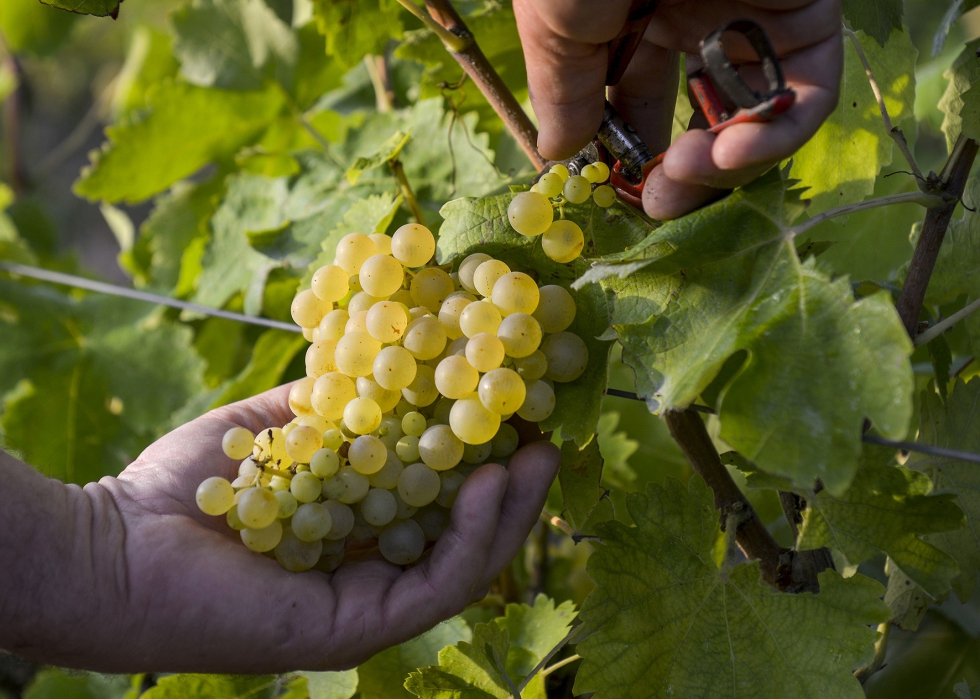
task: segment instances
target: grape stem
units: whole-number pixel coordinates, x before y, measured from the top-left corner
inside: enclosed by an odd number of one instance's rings
[[[978,298],[959,311],[936,323],[920,333],[914,339],[914,343],[916,347],[926,344],[940,335],[957,323],[967,317],[974,312],[980,309],[980,298]]]
[[[863,211],[886,206],[909,203],[918,204],[926,208],[941,207],[945,202],[944,197],[933,194],[927,194],[917,191],[887,195],[830,209],[814,216],[806,221],[789,229],[789,234],[797,237],[826,221],[835,218]]]
[[[404,168],[400,160],[396,157],[387,162],[393,174],[398,182],[401,193],[413,216],[418,224],[425,226],[426,224],[424,215],[408,179],[404,171]]]

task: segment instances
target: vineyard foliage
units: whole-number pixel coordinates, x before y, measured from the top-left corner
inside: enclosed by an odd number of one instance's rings
[[[58,62],[84,27],[117,15],[129,49],[107,91],[112,123],[73,186],[74,194],[99,206],[120,241],[119,264],[136,289],[288,323],[290,302],[348,232],[387,233],[419,216],[437,235],[437,262],[449,265],[478,250],[573,291],[579,309],[571,331],[585,339],[591,359],[580,379],[556,386],[556,410],[542,425],[562,447],[562,470],[548,497],[547,515],[484,603],[347,671],[252,677],[181,675],[111,677],[43,668],[25,691],[26,698],[138,699],[263,697],[327,699],[541,697],[835,697],[966,696],[979,684],[980,466],[865,444],[862,434],[980,453],[980,311],[922,346],[913,346],[895,307],[924,218],[914,179],[882,117],[863,60],[867,61],[894,126],[903,131],[925,171],[939,171],[960,135],[980,141],[980,42],[966,42],[956,15],[897,0],[847,0],[844,73],[838,106],[808,145],[749,185],[679,220],[657,223],[624,203],[564,205],[562,213],[585,231],[583,258],[559,265],[507,223],[508,201],[530,183],[535,171],[494,110],[433,33],[395,0],[185,0],[170,3],[163,21],[131,0],[0,0],[0,33],[6,50],[27,62]],[[206,411],[304,376],[304,338],[295,333],[42,283],[5,273],[0,274],[0,444],[45,474],[79,485],[118,473],[158,436]],[[817,592],[775,591],[736,546],[737,512],[719,512],[709,482],[693,473],[659,415],[697,403],[729,471],[779,545],[801,551],[828,548],[836,567],[819,573]],[[921,318],[930,324],[980,299],[980,180],[971,178],[944,240]],[[57,241],[26,187],[0,181],[0,260],[91,276],[77,258]],[[455,4],[504,83],[530,112],[523,56],[510,1],[474,0]],[[852,673],[875,662],[883,633],[891,636],[886,665],[863,684]],[[0,101],[12,99],[24,79],[0,67]],[[788,521],[779,498],[806,503],[798,521]],[[636,392],[641,401],[603,395],[607,387]],[[891,206],[859,211],[846,208],[873,198]],[[692,112],[681,91],[676,119]]]

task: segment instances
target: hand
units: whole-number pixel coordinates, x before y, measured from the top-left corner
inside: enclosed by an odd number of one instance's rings
[[[223,455],[219,445],[225,431],[238,424],[256,432],[267,426],[284,424],[292,417],[287,404],[288,386],[215,410],[156,441],[117,478],[100,481],[110,492],[124,524],[123,562],[125,570],[123,629],[115,631],[112,652],[91,668],[107,671],[199,671],[229,673],[264,673],[300,669],[331,670],[353,667],[383,649],[406,640],[452,616],[483,595],[492,580],[514,558],[539,515],[560,460],[558,450],[548,442],[531,443],[514,454],[507,468],[487,463],[471,475],[459,491],[448,529],[418,566],[403,570],[374,555],[346,562],[331,575],[313,571],[298,574],[285,571],[275,561],[247,550],[222,517],[205,516],[194,503],[197,484],[213,474],[233,479],[239,464]]]
[[[797,92],[796,105],[770,122],[734,125],[716,136],[700,129],[688,131],[669,146],[663,164],[650,173],[642,196],[645,213],[657,219],[676,218],[723,194],[725,190],[746,184],[780,160],[789,157],[813,135],[837,104],[842,68],[840,0],[661,0],[642,41],[620,83],[609,89],[609,101],[637,131],[655,155],[668,147],[676,93],[677,53],[697,54],[700,39],[732,19],[749,18],[763,25],[780,57],[788,85]],[[525,55],[531,99],[540,127],[538,147],[543,156],[557,160],[571,157],[594,137],[602,118],[605,95],[604,81],[608,65],[607,44],[622,29],[631,0],[515,0],[514,6]],[[754,57],[746,47],[736,46],[728,51],[735,61],[751,61]],[[756,65],[741,69],[749,80],[759,73]]]

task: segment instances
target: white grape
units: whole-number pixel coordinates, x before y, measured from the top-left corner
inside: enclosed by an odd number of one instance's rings
[[[291,315],[295,323],[301,327],[310,329],[315,328],[326,314],[332,310],[332,304],[321,300],[310,290],[304,290],[295,295],[291,305]]]
[[[582,339],[577,335],[567,332],[560,332],[549,336],[541,345],[541,350],[547,360],[548,368],[545,376],[553,381],[564,382],[574,381],[583,374],[587,366],[589,358],[588,348]]]
[[[400,496],[406,504],[416,507],[421,507],[435,500],[439,492],[441,485],[438,473],[423,463],[413,463],[403,470],[398,479],[397,488]]]
[[[497,433],[491,441],[491,455],[495,457],[502,458],[508,457],[515,452],[519,445],[519,436],[517,430],[511,425],[507,423],[502,423]]]
[[[545,254],[552,260],[559,263],[568,263],[578,258],[584,247],[584,235],[580,227],[572,221],[565,219],[561,219],[554,222],[548,230],[542,235],[542,247]]]
[[[245,525],[241,521],[237,513],[237,505],[231,507],[226,514],[226,522],[231,529],[238,531],[245,529]]]
[[[496,433],[501,421],[500,415],[487,409],[480,400],[476,393],[456,401],[450,412],[450,425],[454,434],[467,444],[481,444],[485,442],[489,442]]]
[[[499,368],[486,373],[479,381],[478,395],[482,404],[488,409],[500,415],[507,415],[512,414],[518,410],[524,402],[526,391],[524,382],[516,372],[507,368]]]
[[[375,304],[386,299],[374,296],[365,291],[360,291],[352,297],[347,306],[348,313],[353,317],[362,311],[366,312]]]
[[[330,531],[332,527],[332,517],[329,509],[320,503],[307,503],[299,506],[291,519],[291,527],[294,534],[300,541],[311,542],[323,539]]]
[[[469,304],[465,307],[460,315],[460,329],[466,337],[471,339],[476,335],[482,333],[496,334],[502,317],[498,309],[487,299]]]
[[[235,494],[233,487],[226,479],[219,477],[210,477],[202,482],[198,487],[196,493],[196,502],[201,511],[206,514],[216,516],[226,514],[234,504]]]
[[[345,480],[341,478],[338,471],[338,474],[324,480],[322,484],[321,494],[324,499],[329,500],[338,500],[346,494],[347,488],[347,484]]]
[[[572,204],[580,204],[586,202],[591,195],[591,184],[586,178],[580,175],[572,176],[564,183],[563,192],[564,197]]]
[[[439,392],[447,398],[458,399],[474,391],[480,379],[479,372],[469,363],[465,357],[450,356],[441,360],[435,371],[435,384]]]
[[[384,233],[376,233],[368,236],[375,244],[377,254],[391,255],[391,237]]]
[[[602,208],[609,208],[616,202],[617,198],[615,190],[611,187],[607,185],[601,185],[594,190],[592,194],[595,204]]]
[[[347,505],[332,499],[330,499],[321,504],[329,511],[331,518],[331,527],[324,539],[330,541],[337,540],[341,540],[348,535],[354,526],[355,518],[353,510]]]
[[[419,453],[424,464],[435,471],[445,471],[454,467],[461,461],[464,448],[463,442],[456,436],[448,425],[440,424],[428,428],[419,439]]]
[[[243,427],[234,427],[229,430],[223,435],[222,442],[222,449],[227,457],[237,460],[241,460],[249,456],[252,452],[255,436],[251,431]]]
[[[320,497],[322,485],[320,479],[307,470],[296,474],[291,480],[289,491],[299,503],[308,503],[316,501]]]
[[[537,307],[539,300],[539,293],[538,286],[529,275],[519,272],[512,272],[503,276],[494,284],[491,299],[494,306],[505,316],[515,313],[532,314]]]
[[[368,476],[369,483],[373,487],[378,488],[391,489],[396,487],[398,478],[404,469],[403,463],[393,450],[386,449],[386,460],[384,466],[378,471]]]
[[[382,411],[378,404],[369,398],[359,397],[350,401],[344,410],[343,419],[346,426],[355,434],[364,435],[371,433],[379,427],[382,417]]]
[[[359,273],[361,267],[365,261],[376,253],[376,248],[372,240],[361,233],[351,233],[342,238],[337,245],[334,264],[340,267],[351,276]]]
[[[364,291],[375,297],[389,297],[401,288],[404,277],[404,270],[399,261],[385,254],[376,254],[365,261],[360,270],[358,277]]]
[[[539,379],[543,377],[547,371],[548,365],[545,355],[538,349],[526,357],[516,358],[513,361],[513,367],[524,381],[531,381]]]
[[[274,551],[276,559],[283,568],[292,572],[301,572],[313,568],[319,560],[322,552],[323,544],[321,539],[313,542],[303,542],[297,538],[291,529],[286,529]]]
[[[317,328],[320,340],[330,340],[337,341],[346,333],[346,325],[351,317],[346,309],[334,309],[323,318]]]
[[[556,333],[567,329],[573,321],[576,315],[576,304],[570,293],[562,287],[557,285],[546,285],[539,288],[539,304],[532,315],[540,324],[544,333]]]
[[[279,521],[275,519],[264,527],[258,528],[249,527],[241,530],[240,534],[243,544],[253,551],[261,553],[270,551],[276,547],[280,541],[282,536],[282,527]]]
[[[408,317],[402,305],[389,301],[382,301],[377,303],[367,312],[366,321],[367,330],[370,335],[381,343],[388,344],[396,342],[404,336],[408,323]]]
[[[356,381],[356,387],[359,397],[368,398],[377,403],[383,414],[395,409],[394,408],[402,397],[400,391],[388,390],[383,388],[369,376],[367,377],[359,377]]]
[[[397,229],[392,237],[391,244],[392,256],[408,268],[416,268],[425,265],[431,258],[435,250],[435,241],[431,231],[423,225],[417,224],[406,224]]]
[[[350,289],[348,281],[350,276],[344,269],[335,265],[326,265],[318,269],[314,274],[311,281],[311,289],[317,297],[326,302],[336,303],[345,297]]]
[[[380,534],[378,538],[379,549],[384,558],[396,565],[407,565],[419,559],[424,551],[426,539],[424,532],[418,524],[411,520],[398,520],[385,528]]]
[[[465,444],[462,460],[464,463],[473,465],[483,463],[488,459],[491,454],[491,445],[489,441],[481,444]]]
[[[335,361],[339,371],[348,376],[353,377],[368,376],[372,371],[373,362],[381,348],[381,343],[365,332],[346,333],[337,344],[335,352]]]
[[[303,416],[311,414],[315,414],[310,400],[315,379],[314,377],[306,377],[294,383],[289,392],[288,403],[291,410],[296,416]],[[252,446],[250,442],[249,447],[249,453],[251,453]]]
[[[419,444],[419,436],[406,435],[399,440],[396,446],[396,454],[401,461],[405,463],[414,463],[420,459]]]
[[[434,316],[426,315],[410,322],[404,335],[403,346],[418,360],[427,360],[436,358],[445,348],[447,340],[446,332],[441,323]]]
[[[290,431],[286,438],[286,448],[289,455],[295,462],[308,464],[314,453],[322,447],[322,433],[313,427],[300,425]]]
[[[454,295],[447,299],[440,309],[438,316],[440,322],[446,330],[447,337],[451,340],[455,340],[461,337],[463,333],[460,328],[459,322],[461,314],[467,305],[474,302],[474,300],[461,295]]]
[[[372,488],[360,504],[360,511],[365,520],[371,525],[379,527],[386,525],[394,519],[397,511],[397,504],[393,494],[386,489]]]
[[[515,313],[504,318],[497,331],[497,336],[500,340],[507,355],[516,358],[521,358],[531,355],[540,345],[543,336],[540,324],[530,315],[523,313]]]
[[[317,379],[314,385],[311,397],[311,404],[318,414],[330,420],[337,420],[343,417],[345,408],[350,401],[357,397],[355,385],[350,378],[338,372],[332,372],[323,375]]]
[[[549,172],[555,174],[559,176],[563,183],[569,179],[570,175],[568,168],[564,165],[560,163],[556,163],[550,167]]]
[[[299,503],[289,490],[274,493],[279,504],[279,508],[277,514],[277,519],[286,519],[291,517],[297,508]]]
[[[555,173],[548,172],[542,175],[538,182],[538,186],[539,192],[550,199],[558,197],[562,192],[564,182],[560,176]]]
[[[480,264],[474,272],[473,278],[473,282],[478,292],[483,296],[489,298],[492,293],[493,287],[500,278],[511,272],[510,267],[505,263],[499,260],[490,259]]]
[[[249,529],[262,529],[268,526],[276,519],[279,505],[274,494],[269,490],[262,488],[250,488],[242,492],[236,504],[238,517]]]
[[[241,461],[238,471],[238,476],[241,478],[254,478],[259,472],[259,467],[256,461],[252,457],[248,457]]]
[[[372,475],[383,468],[387,459],[387,449],[379,438],[369,435],[363,435],[356,438],[351,445],[347,457],[352,468],[362,475]]]
[[[418,365],[416,375],[411,384],[402,390],[403,397],[411,404],[418,407],[424,407],[431,404],[438,398],[439,394],[438,390],[435,385],[434,374],[434,369],[426,365]]]
[[[442,507],[447,508],[451,508],[455,502],[458,492],[465,478],[462,474],[454,470],[440,472],[440,477],[441,483],[440,492],[436,499],[436,503]]]
[[[540,193],[530,192],[523,192],[515,195],[508,207],[508,218],[512,227],[520,234],[531,237],[542,234],[552,222],[554,213],[552,205],[547,196]]]
[[[358,473],[350,466],[344,466],[338,473],[338,477],[346,483],[347,488],[343,495],[337,499],[346,504],[353,504],[361,501],[369,490],[370,484],[366,476]]]
[[[396,346],[391,346],[383,348],[376,356],[372,364],[372,374],[378,385],[388,390],[399,391],[410,385],[415,378],[417,371],[417,365],[415,359],[409,351],[402,347]]]
[[[484,253],[473,253],[465,258],[460,264],[458,270],[458,275],[459,281],[462,287],[471,293],[477,293],[478,290],[474,282],[474,275],[478,266],[484,262],[492,259],[491,256]]]
[[[412,280],[410,287],[410,292],[416,306],[424,307],[434,314],[438,313],[446,298],[455,291],[454,282],[448,273],[436,267],[431,267],[419,271]]]
[[[544,380],[537,380],[527,384],[527,391],[524,403],[517,413],[521,418],[530,422],[539,422],[551,415],[555,407],[555,398],[553,389]]]

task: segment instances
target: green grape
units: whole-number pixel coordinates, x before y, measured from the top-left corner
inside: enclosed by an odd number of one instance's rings
[[[318,414],[330,420],[342,419],[346,405],[357,396],[354,382],[346,376],[338,372],[331,372],[319,377],[315,382],[311,397],[311,404]]]
[[[329,511],[331,518],[331,527],[324,539],[331,541],[343,540],[350,532],[353,528],[355,521],[355,516],[352,508],[334,499],[330,499],[321,504]]]
[[[438,390],[435,385],[434,376],[434,369],[426,365],[419,365],[414,379],[411,384],[402,390],[402,394],[408,402],[417,407],[424,407],[431,404],[438,398],[439,394]]]
[[[402,429],[404,434],[419,437],[424,433],[425,429],[426,419],[421,413],[413,411],[405,415],[402,419]]]
[[[298,502],[295,496],[289,491],[283,490],[274,494],[278,502],[278,506],[277,519],[288,519],[293,515],[298,506]]]
[[[489,298],[496,283],[499,279],[511,271],[509,266],[505,263],[498,260],[491,259],[480,264],[474,272],[473,280],[477,290],[484,297]]]
[[[547,360],[544,354],[540,350],[536,350],[528,356],[513,359],[513,367],[524,381],[532,381],[542,378],[546,373],[548,366]]]
[[[363,264],[367,259],[376,254],[376,248],[372,240],[361,233],[352,233],[345,236],[338,242],[336,250],[334,264],[340,267],[351,276],[358,274]]]
[[[375,304],[385,299],[382,297],[376,297],[370,294],[365,291],[361,291],[354,295],[349,302],[347,306],[348,312],[352,317],[363,311],[366,312]]]
[[[465,444],[462,461],[472,465],[484,463],[489,457],[491,453],[491,446],[490,442],[479,444]]]
[[[569,179],[570,175],[568,169],[564,164],[556,163],[550,167],[549,172],[558,175],[561,179],[563,183]]]
[[[558,174],[550,172],[545,174],[538,180],[538,191],[549,199],[553,199],[559,196],[562,192],[564,182]]]
[[[474,300],[461,295],[454,295],[447,299],[440,309],[438,317],[446,332],[447,336],[450,340],[456,340],[462,336],[462,332],[459,324],[460,316],[465,307],[474,302]]]
[[[346,325],[350,317],[347,310],[338,308],[333,310],[324,316],[317,328],[320,340],[329,340],[338,341],[345,333]]]
[[[555,398],[553,389],[544,380],[537,380],[527,384],[527,393],[521,409],[517,411],[518,416],[530,422],[539,422],[551,415],[555,406]]]
[[[314,274],[311,280],[311,289],[316,296],[323,301],[330,303],[336,303],[345,297],[349,290],[349,276],[345,270],[335,265],[327,265],[319,268]]]
[[[242,541],[250,550],[261,553],[270,551],[276,547],[281,539],[282,535],[282,527],[279,521],[274,519],[271,523],[261,528],[246,528],[241,530],[240,534]]]
[[[448,512],[439,507],[431,506],[424,509],[420,510],[414,518],[414,521],[418,523],[427,541],[436,541],[442,534],[448,526],[449,522]]]
[[[491,260],[491,256],[484,253],[473,253],[465,258],[460,264],[458,270],[458,276],[460,284],[464,289],[471,293],[478,293],[478,289],[475,285],[474,276],[477,267],[484,262]]]
[[[322,447],[322,433],[315,428],[307,426],[297,426],[288,433],[286,440],[286,450],[291,458],[298,463],[308,464],[314,453]]]
[[[414,463],[420,459],[419,444],[419,437],[410,435],[406,435],[399,440],[396,446],[396,454],[403,463]]]
[[[566,219],[561,219],[554,222],[542,237],[542,248],[546,255],[555,262],[562,263],[567,263],[579,258],[584,246],[584,236],[580,227],[575,223]]]
[[[541,345],[541,350],[547,360],[548,368],[545,377],[558,382],[572,382],[583,374],[587,366],[589,358],[588,348],[579,336],[568,332],[560,332],[549,336]]]
[[[356,438],[349,448],[348,457],[350,465],[354,470],[363,475],[372,475],[383,468],[387,459],[387,449],[379,438],[369,435],[363,435]]]
[[[482,333],[495,334],[501,322],[501,315],[498,309],[488,300],[482,300],[466,306],[460,316],[460,329],[466,337],[471,339],[476,335]]]
[[[323,546],[322,540],[317,540],[309,543],[299,540],[290,529],[286,529],[274,551],[276,559],[283,568],[291,572],[300,572],[308,570],[314,567],[320,559]]]
[[[454,434],[467,444],[481,444],[485,442],[489,442],[496,433],[500,423],[500,415],[485,408],[475,392],[468,397],[456,401],[452,408],[450,415],[450,425]]]
[[[404,348],[409,351],[416,360],[427,360],[436,358],[445,348],[447,340],[446,332],[441,323],[434,316],[426,315],[410,322],[405,333],[403,344]]]
[[[311,414],[315,414],[310,400],[315,379],[312,377],[306,377],[294,383],[289,392],[288,403],[291,411],[298,416],[303,416]],[[252,444],[249,442],[249,454],[252,450]]]
[[[478,333],[469,340],[466,346],[465,356],[468,363],[478,371],[483,372],[491,371],[501,365],[505,356],[504,345],[496,335],[489,333]]]
[[[426,540],[424,532],[418,524],[411,520],[399,520],[387,526],[380,534],[378,538],[379,549],[384,558],[395,565],[407,565],[419,559],[423,553]]]
[[[312,329],[316,327],[327,313],[332,310],[332,304],[321,300],[310,290],[304,290],[295,295],[291,305],[291,316],[295,323],[303,328]]]
[[[305,503],[315,502],[320,497],[322,485],[320,479],[310,472],[302,472],[296,474],[292,479],[290,485],[289,492],[295,497],[298,502]]]
[[[237,513],[237,506],[233,506],[226,514],[226,522],[231,529],[238,531],[245,529],[245,525],[241,521]]]
[[[412,280],[410,287],[410,292],[416,306],[423,307],[433,314],[437,314],[446,298],[455,291],[455,285],[450,275],[441,269],[435,267],[431,267],[419,271]]]
[[[347,482],[340,477],[339,473],[323,481],[321,492],[322,497],[327,500],[339,500],[347,493]]]
[[[608,180],[610,175],[610,170],[609,166],[605,163],[601,161],[598,161],[592,164],[598,171],[598,177],[594,182],[600,183],[604,182]]]
[[[376,430],[380,425],[382,417],[382,411],[378,404],[370,398],[359,397],[350,401],[344,411],[344,423],[354,433],[360,435],[366,435]]]
[[[255,436],[251,431],[243,427],[234,427],[227,431],[222,438],[222,449],[227,457],[237,460],[242,460],[249,456],[252,452]]]
[[[396,487],[398,478],[404,468],[403,462],[398,457],[394,451],[390,449],[386,449],[386,460],[384,466],[377,472],[368,476],[368,479],[371,486],[376,488],[391,489]]]
[[[234,504],[235,494],[233,487],[226,479],[219,477],[210,477],[202,482],[198,487],[196,493],[196,501],[200,510],[206,514],[214,516],[226,514]]]
[[[480,379],[479,372],[471,366],[465,357],[451,356],[443,359],[435,370],[435,386],[443,396],[453,399],[458,399],[474,391]]]
[[[394,519],[397,511],[397,504],[393,494],[386,489],[372,488],[360,504],[360,511],[365,520],[373,526],[380,527],[385,526]]]
[[[357,472],[350,466],[343,466],[337,474],[345,483],[347,488],[343,496],[337,499],[346,504],[353,504],[361,501],[368,491],[370,484],[367,477]]]
[[[517,411],[523,403],[526,392],[525,384],[517,372],[507,368],[499,368],[486,373],[479,381],[478,395],[482,404],[488,409],[500,415],[511,414]]]
[[[391,491],[395,497],[398,508],[396,512],[396,519],[407,519],[415,515],[418,509],[419,508],[411,506],[404,502],[398,492],[397,487]]]
[[[576,315],[576,304],[570,293],[563,287],[556,285],[546,285],[539,288],[539,303],[532,316],[540,323],[542,330],[546,333],[556,333],[567,329],[573,321]]]
[[[366,325],[368,333],[378,341],[387,344],[396,342],[403,337],[408,324],[408,317],[402,305],[391,301],[382,301],[371,307],[366,316]]]
[[[554,214],[553,207],[547,196],[539,192],[523,192],[515,195],[508,207],[508,219],[514,230],[523,235],[530,237],[541,235],[551,224]]]
[[[441,485],[438,473],[422,463],[413,463],[405,468],[398,478],[397,488],[400,496],[405,503],[411,506],[420,507],[434,501],[439,492]]]
[[[440,479],[441,483],[440,492],[436,499],[436,504],[448,509],[452,508],[462,484],[465,480],[465,476],[454,470],[440,472]]]
[[[311,542],[322,539],[329,533],[332,527],[332,517],[329,509],[320,503],[307,503],[299,506],[293,516],[291,522],[291,527],[294,534],[300,541]]]
[[[611,187],[607,185],[601,185],[594,190],[592,194],[595,204],[602,208],[609,208],[616,202],[617,198],[615,190]]]
[[[335,427],[326,431],[323,436],[323,443],[324,447],[335,452],[340,448],[344,441],[344,437],[340,430]]]
[[[580,204],[586,202],[591,195],[591,186],[588,180],[581,175],[572,176],[564,183],[563,192],[565,198],[572,204]]]
[[[283,491],[289,491],[291,480],[280,476],[273,476],[269,482],[269,487],[272,492],[275,493]]]
[[[517,430],[511,425],[507,423],[502,423],[497,433],[491,441],[491,454],[493,457],[502,458],[508,457],[516,451],[519,445],[519,436]]]
[[[404,270],[399,261],[386,254],[377,254],[364,261],[358,276],[364,291],[375,297],[387,298],[400,289],[404,278]]]
[[[448,425],[451,408],[456,400],[444,397],[438,400],[435,405],[433,411],[433,415],[431,419],[427,421],[427,429],[435,425]]]
[[[359,396],[365,398],[369,398],[377,404],[383,413],[391,412],[397,404],[401,398],[401,392],[389,390],[383,388],[369,376],[367,377],[359,377],[356,382],[356,388]]]
[[[452,430],[448,425],[439,424],[427,429],[420,438],[418,448],[423,463],[435,471],[445,471],[454,467],[461,461],[464,446],[463,442],[453,434]]]
[[[242,492],[237,501],[237,512],[240,519],[248,528],[260,530],[275,521],[278,510],[278,502],[272,492],[263,488],[250,488]]]
[[[367,376],[371,374],[373,362],[381,348],[381,343],[365,332],[346,333],[338,343],[335,353],[335,361],[340,372],[351,377]]]
[[[515,313],[522,313],[529,314],[533,313],[539,303],[539,293],[537,285],[531,277],[521,272],[512,272],[501,277],[494,286],[491,300],[493,304],[500,312],[503,317]]]
[[[372,365],[372,374],[379,385],[387,390],[399,391],[410,385],[415,378],[417,371],[417,365],[415,359],[408,350],[398,346],[390,346],[381,350],[376,357]]]
[[[425,265],[431,258],[435,251],[435,240],[430,230],[421,224],[406,224],[397,229],[392,237],[391,244],[392,256],[408,268],[416,268]]]
[[[501,323],[496,334],[504,348],[506,355],[515,358],[527,357],[537,350],[542,340],[542,331],[539,323],[530,315],[523,313],[516,313],[506,317]]]

